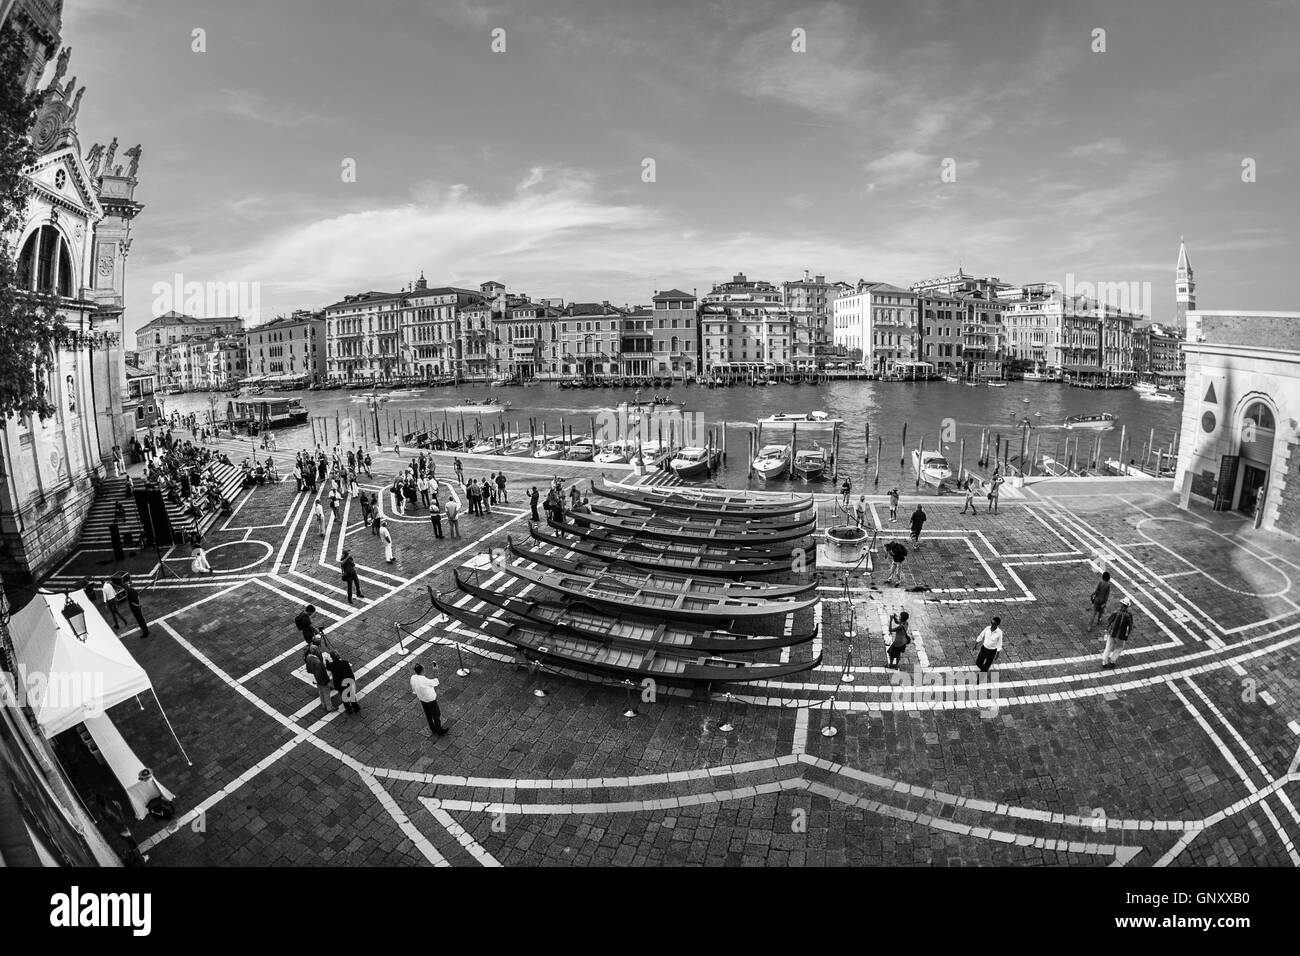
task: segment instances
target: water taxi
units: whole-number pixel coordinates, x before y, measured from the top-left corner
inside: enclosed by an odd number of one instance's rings
[[[1138,395],[1141,400],[1168,403],[1172,403],[1177,401],[1177,397],[1172,394],[1155,391],[1143,391]]]
[[[917,449],[912,451],[912,461],[914,469],[923,483],[936,488],[952,477],[952,471],[948,462],[941,452]]]
[[[592,458],[596,463],[609,464],[627,464],[631,453],[630,444],[620,441],[614,441],[605,444],[603,448]]]
[[[1068,429],[1079,429],[1106,430],[1113,429],[1117,416],[1111,413],[1103,413],[1099,414],[1070,416],[1064,423],[1064,427]]]
[[[752,467],[762,478],[767,479],[777,478],[785,474],[790,465],[791,451],[790,445],[774,444],[763,446],[759,451],[752,463]]]
[[[822,476],[827,464],[826,455],[822,448],[814,448],[801,450],[795,454],[791,467],[793,474],[808,480],[816,479]]]
[[[711,469],[711,464],[708,450],[702,447],[683,447],[670,462],[669,467],[678,477],[684,480],[689,480],[707,477]]]
[[[260,428],[270,428],[287,427],[306,423],[309,414],[299,398],[272,398],[259,400],[250,398],[230,400],[227,409],[227,419],[233,425],[255,425]]]

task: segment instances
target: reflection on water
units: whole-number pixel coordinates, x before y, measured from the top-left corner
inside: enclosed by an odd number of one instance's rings
[[[1013,455],[1018,451],[1024,422],[1029,421],[1030,446],[1044,456],[1061,457],[1068,437],[1087,450],[1100,433],[1102,459],[1116,455],[1123,427],[1134,459],[1153,434],[1158,449],[1173,442],[1181,417],[1181,405],[1143,401],[1133,390],[1085,390],[1057,383],[1013,382],[1004,388],[972,387],[950,382],[906,383],[847,381],[819,385],[735,386],[730,388],[678,387],[657,392],[683,404],[685,416],[702,424],[691,438],[700,442],[713,429],[720,443],[724,423],[728,460],[712,482],[729,487],[746,487],[750,437],[758,419],[789,412],[822,411],[845,422],[840,429],[837,468],[841,478],[847,474],[856,485],[874,486],[879,448],[879,485],[912,487],[911,453],[922,440],[928,450],[940,447],[955,471],[965,439],[965,466],[972,467],[979,456],[981,436],[1011,441]],[[381,436],[429,428],[491,435],[493,427],[528,436],[531,428],[555,436],[562,427],[580,436],[590,434],[594,425],[604,439],[609,422],[616,421],[619,404],[638,400],[630,389],[563,390],[549,383],[533,387],[493,388],[472,384],[396,395],[378,409]],[[301,397],[313,417],[334,420],[359,422],[364,415],[373,426],[374,415],[345,390],[270,394]],[[1064,429],[1069,416],[1104,412],[1118,416],[1113,430],[1099,432]],[[208,393],[164,396],[165,410],[206,415],[210,407]],[[312,445],[311,425],[281,431],[277,435],[281,450]],[[799,429],[796,438],[799,448],[821,443],[829,453],[834,450],[830,432]],[[785,478],[765,482],[757,477],[747,483],[753,487],[800,488],[804,482]],[[471,405],[491,399],[510,404],[505,410],[476,413]],[[761,444],[790,441],[790,434],[763,429]],[[219,416],[225,408],[226,396],[213,395]],[[638,399],[649,403],[655,393],[645,390]],[[646,415],[647,420],[662,423],[665,418]]]

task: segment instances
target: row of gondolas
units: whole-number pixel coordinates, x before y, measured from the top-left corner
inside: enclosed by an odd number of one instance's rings
[[[776,583],[771,579],[812,563],[816,516],[812,498],[763,500],[739,494],[720,494],[612,484],[593,480],[591,510],[566,513],[564,521],[530,525],[530,542],[522,544],[508,537],[509,559],[496,566],[524,584],[515,594],[505,593],[499,580],[481,581],[477,572],[455,574],[456,585],[470,597],[453,601],[434,597],[435,608],[450,618],[515,647],[528,659],[620,679],[646,679],[690,686],[781,678],[817,667],[822,656],[799,655],[796,649],[815,640],[816,626],[799,630],[788,623],[811,615],[789,616],[817,604],[816,582]]]

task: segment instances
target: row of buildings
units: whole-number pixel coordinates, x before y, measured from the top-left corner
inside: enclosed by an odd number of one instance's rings
[[[1194,280],[1181,243],[1176,273],[1177,317],[1172,327],[1149,322],[1135,311],[1045,282],[1019,286],[959,272],[902,287],[885,282],[830,282],[822,274],[776,284],[737,274],[701,296],[678,289],[655,291],[650,305],[635,306],[529,297],[492,280],[474,289],[429,285],[423,275],[400,292],[368,291],[349,295],[319,311],[300,311],[248,329],[238,317],[195,318],[169,311],[137,331],[138,365],[156,371],[160,387],[188,390],[219,389],[247,380],[297,382],[455,379],[460,380],[614,377],[677,379],[795,376],[836,368],[885,377],[932,375],[986,378],[1027,370],[1044,377],[1103,378],[1180,373],[1185,311],[1195,307]]]

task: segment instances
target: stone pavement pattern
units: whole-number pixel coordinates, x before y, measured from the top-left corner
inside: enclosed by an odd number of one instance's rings
[[[927,533],[907,563],[912,589],[883,587],[884,572],[819,572],[823,602],[798,621],[767,621],[768,627],[820,625],[821,666],[787,682],[733,686],[703,701],[664,687],[629,720],[624,688],[578,676],[519,668],[505,644],[430,617],[426,586],[451,593],[451,570],[468,565],[494,589],[529,590],[484,554],[527,532],[526,487],[595,472],[549,462],[463,458],[468,477],[506,468],[512,501],[483,517],[461,516],[462,539],[435,540],[425,512],[389,516],[398,558],[391,566],[349,502],[321,535],[307,498],[288,483],[245,491],[206,541],[215,575],[192,577],[185,555],[164,558],[176,574],[145,593],[152,637],[120,630],[151,677],[193,764],[177,752],[155,707],[121,708],[114,716],[145,762],[180,797],[178,821],[164,829],[142,822],[136,832],[154,865],[230,864],[557,865],[1300,865],[1296,754],[1300,739],[1298,543],[1252,530],[1237,516],[1178,510],[1162,485],[1093,485],[1002,499],[1000,515],[961,515],[961,498],[926,498]],[[324,713],[303,671],[293,617],[307,601],[359,675],[361,714]],[[1117,670],[1099,670],[1100,631],[1087,631],[1088,596],[1103,565],[1134,604],[1137,630]],[[407,684],[415,661],[440,663],[440,703],[452,732],[432,739]],[[995,613],[1008,639],[988,684],[973,683],[974,641]],[[900,672],[886,670],[883,636],[889,612],[910,611],[915,638]],[[366,599],[349,606],[337,566],[344,545],[356,555]],[[56,573],[55,585],[105,571],[101,552],[76,554]],[[884,540],[906,534],[907,497],[894,524],[879,497],[871,503]],[[389,450],[377,457],[371,491],[406,464]],[[447,455],[437,455],[443,494],[463,495]],[[458,642],[472,673],[456,677]],[[128,561],[145,572],[153,561],[142,554]]]

